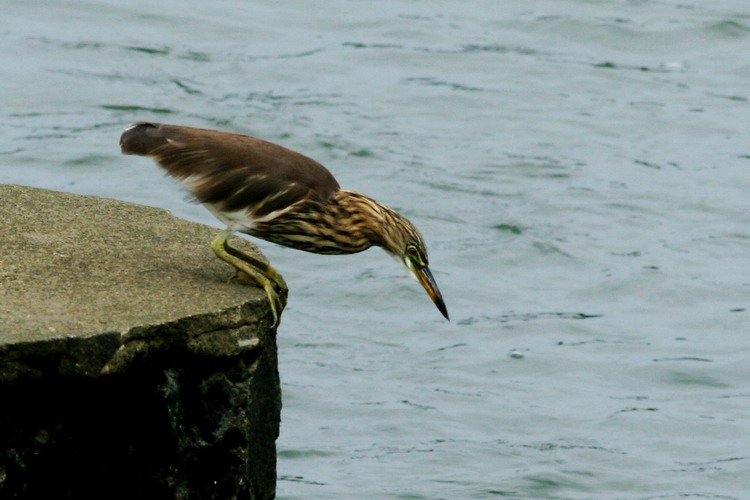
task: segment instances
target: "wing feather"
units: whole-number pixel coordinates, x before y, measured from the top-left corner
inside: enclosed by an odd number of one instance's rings
[[[199,202],[213,205],[223,211],[247,210],[253,217],[261,217],[304,200],[326,202],[341,188],[335,178],[323,165],[299,153],[261,139],[239,134],[188,127],[147,122],[137,122],[129,126],[122,135],[120,142],[123,153],[153,157],[168,174],[182,183]]]

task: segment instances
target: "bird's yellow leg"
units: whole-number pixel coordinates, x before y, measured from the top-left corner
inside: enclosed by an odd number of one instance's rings
[[[247,254],[238,249],[233,247],[228,244],[228,239],[229,235],[223,238],[223,249],[229,254],[246,262],[267,278],[273,281],[282,290],[287,291],[288,289],[285,282],[280,274],[270,265]],[[241,280],[240,275],[235,278]]]
[[[217,257],[233,266],[238,272],[229,280],[236,279],[245,282],[251,282],[263,288],[269,301],[273,317],[273,327],[278,324],[278,314],[282,307],[281,301],[272,285],[272,281],[276,283],[286,292],[286,286],[280,276],[272,267],[253,258],[227,245],[227,241],[232,232],[226,229],[218,234],[211,244],[212,248]],[[274,273],[270,275],[265,274],[268,268]],[[239,276],[239,271],[245,276]],[[256,262],[263,265],[256,266]]]

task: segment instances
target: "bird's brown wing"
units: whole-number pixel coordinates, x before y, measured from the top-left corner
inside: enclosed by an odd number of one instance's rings
[[[257,218],[307,199],[325,202],[339,190],[339,184],[326,168],[308,157],[283,147],[254,137],[219,131],[147,122],[137,122],[129,126],[121,136],[120,142],[123,153],[153,157],[170,175],[182,183],[195,197],[197,201],[213,205],[224,211],[246,210]]]

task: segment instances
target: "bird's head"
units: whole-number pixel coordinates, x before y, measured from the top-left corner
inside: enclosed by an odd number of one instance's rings
[[[447,309],[439,289],[428,266],[427,250],[421,235],[417,229],[408,219],[394,211],[387,209],[387,214],[383,221],[383,229],[381,233],[381,246],[397,260],[403,263],[413,277],[421,284],[444,317],[449,320]]]

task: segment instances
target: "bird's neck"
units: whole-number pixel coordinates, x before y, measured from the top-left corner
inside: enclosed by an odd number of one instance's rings
[[[328,254],[347,254],[360,252],[374,246],[380,246],[392,253],[397,230],[400,226],[398,219],[402,218],[391,209],[362,194],[350,191],[340,190],[335,193],[332,198],[324,202],[308,200],[268,221],[257,221],[246,233],[286,246],[315,253]]]
[[[389,233],[399,225],[393,222],[402,218],[397,212],[367,196],[353,191],[341,190],[335,194],[335,203],[331,205],[338,213],[333,215],[340,221],[346,221],[343,225],[351,234],[367,240],[370,246],[379,246],[389,250],[394,236]]]

